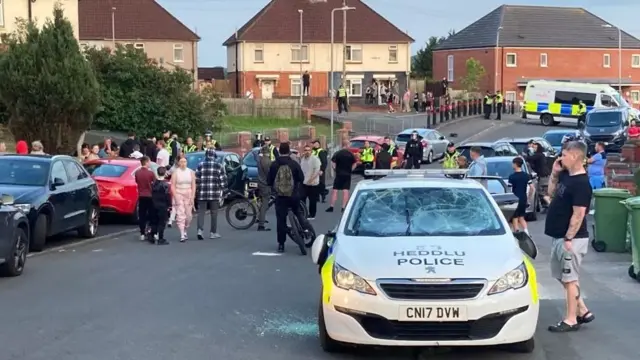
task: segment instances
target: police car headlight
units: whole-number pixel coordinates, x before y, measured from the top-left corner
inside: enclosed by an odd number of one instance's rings
[[[518,289],[523,287],[527,284],[528,280],[528,275],[524,262],[521,265],[514,269],[510,271],[506,274],[497,280],[488,293],[489,295],[501,293],[506,291],[510,289]]]
[[[333,275],[334,284],[338,287],[345,290],[353,290],[364,294],[375,295],[377,294],[373,289],[368,283],[368,282],[356,274],[342,267],[334,262]]]
[[[30,212],[33,206],[30,204],[13,204],[14,207],[23,212],[26,213]]]

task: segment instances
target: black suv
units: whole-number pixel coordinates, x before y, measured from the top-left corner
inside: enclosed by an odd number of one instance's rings
[[[95,237],[97,233],[100,207],[97,186],[95,182],[82,166],[73,157],[60,155],[53,156],[45,155],[1,155],[0,160],[0,194],[7,194],[13,196],[14,200],[13,206],[27,214],[31,231],[29,244],[32,251],[41,251],[48,237],[76,229],[80,236],[87,238]]]
[[[13,206],[14,198],[9,195],[3,195],[0,199],[0,276],[18,276],[22,274],[26,263],[29,244],[29,224],[27,216],[19,209]]]
[[[621,152],[623,146],[628,139],[629,115],[628,109],[624,108],[604,108],[600,109],[595,109],[589,112],[586,117],[586,124],[582,124],[582,133],[588,146],[590,155],[595,152],[595,145],[598,141],[604,143],[606,152],[613,152],[617,153]]]

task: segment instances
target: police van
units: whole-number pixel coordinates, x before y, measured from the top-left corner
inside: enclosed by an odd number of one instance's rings
[[[584,102],[588,112],[595,108],[623,107],[629,108],[631,117],[638,118],[638,110],[632,108],[613,87],[605,84],[597,84],[538,80],[540,81],[529,81],[526,87],[523,106],[523,118],[527,120],[539,120],[545,126],[557,125],[562,122],[578,125],[577,121],[579,116],[579,101]]]
[[[509,193],[491,195],[487,190],[487,181],[504,181],[497,177],[455,179],[467,170],[367,170],[367,174],[381,179],[361,181],[357,186],[335,231],[318,236],[312,247],[312,259],[319,266],[321,277],[321,296],[318,309],[318,321],[321,347],[328,352],[338,352],[346,345],[405,346],[475,346],[508,345],[515,351],[529,353],[534,350],[534,338],[539,312],[539,297],[533,260],[538,252],[530,237],[517,237],[511,232],[503,210],[514,210],[518,199]]]

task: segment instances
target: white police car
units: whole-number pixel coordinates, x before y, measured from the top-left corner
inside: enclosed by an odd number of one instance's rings
[[[313,244],[312,258],[320,267],[322,290],[318,318],[321,347],[328,352],[340,351],[345,344],[392,346],[475,346],[511,344],[512,350],[520,352],[532,352],[539,310],[539,302],[535,271],[531,261],[538,253],[530,238],[519,242],[511,232],[499,205],[513,206],[513,194],[491,195],[485,188],[488,177],[481,181],[471,179],[429,178],[427,170],[373,170],[370,175],[387,175],[380,180],[362,181],[357,185],[335,232],[319,236]]]

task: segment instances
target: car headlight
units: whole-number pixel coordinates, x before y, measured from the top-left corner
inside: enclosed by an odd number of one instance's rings
[[[32,205],[30,204],[13,204],[14,207],[25,213],[27,213],[32,209]]]
[[[615,138],[621,137],[624,133],[624,130],[621,129],[621,130],[616,131],[613,135],[614,139]]]
[[[375,295],[377,294],[373,289],[368,283],[368,282],[356,274],[342,267],[336,263],[334,263],[333,274],[333,280],[335,285],[340,288],[346,290],[353,290],[364,294]]]
[[[524,262],[516,268],[510,271],[506,274],[497,280],[488,293],[489,295],[501,293],[506,291],[510,289],[518,289],[523,287],[527,284],[528,280],[528,275]]]
[[[584,130],[583,131],[583,136],[588,137],[590,136],[590,133],[588,131]]]

